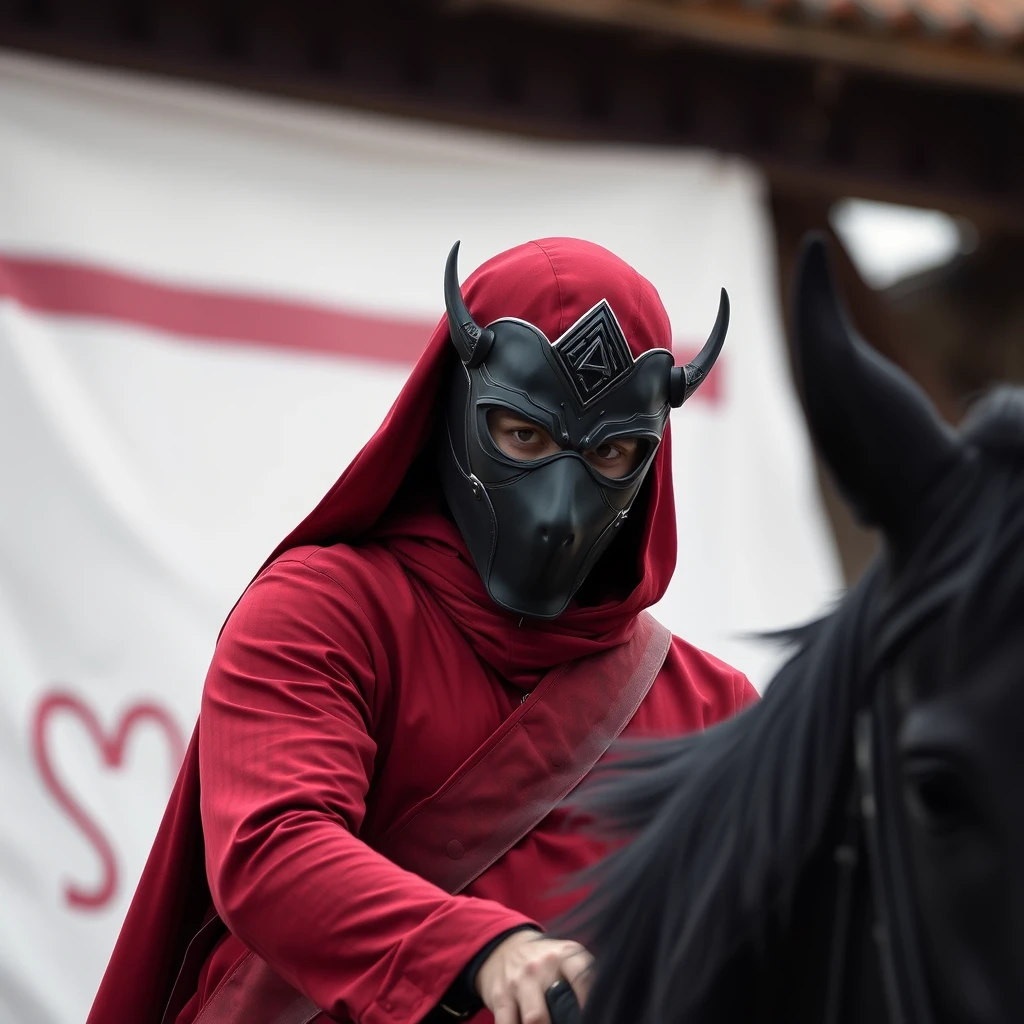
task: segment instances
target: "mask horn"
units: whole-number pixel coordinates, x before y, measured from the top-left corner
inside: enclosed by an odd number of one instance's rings
[[[674,408],[681,406],[697,389],[707,376],[717,359],[723,347],[728,330],[730,315],[730,304],[727,292],[723,287],[721,293],[720,306],[714,327],[707,341],[695,359],[683,367],[673,367],[670,372],[670,405]]]
[[[451,337],[454,344],[464,364],[469,368],[477,367],[484,361],[494,341],[494,332],[489,329],[482,329],[475,323],[464,302],[459,282],[457,260],[460,242],[456,241],[450,252],[446,263],[444,285],[444,296]]]

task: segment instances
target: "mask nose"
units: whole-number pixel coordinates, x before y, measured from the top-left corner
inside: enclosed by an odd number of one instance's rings
[[[576,533],[573,524],[567,521],[550,521],[539,524],[537,530],[538,536],[542,543],[553,548],[569,548],[575,543]]]
[[[546,470],[542,492],[543,496],[534,508],[533,534],[540,548],[552,554],[574,548],[578,543],[585,518],[585,511],[593,499],[591,492],[593,485],[583,460],[573,456],[567,456],[556,460]]]

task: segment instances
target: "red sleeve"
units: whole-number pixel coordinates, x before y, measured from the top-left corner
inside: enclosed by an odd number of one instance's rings
[[[477,950],[500,932],[529,920],[492,901],[451,895],[388,861],[357,838],[377,751],[371,732],[375,706],[388,697],[388,659],[362,613],[336,581],[298,560],[276,562],[246,592],[223,631],[205,684],[200,721],[201,804],[209,882],[215,906],[232,932],[329,1014],[367,1024],[407,1024],[425,1016]]]
[[[749,680],[743,673],[737,672],[734,681],[735,704],[734,708],[734,712],[738,712],[750,704],[760,700],[760,694]]]

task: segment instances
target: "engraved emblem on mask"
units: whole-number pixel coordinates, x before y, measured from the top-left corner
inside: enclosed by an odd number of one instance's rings
[[[552,347],[581,406],[587,405],[606,391],[631,369],[634,361],[623,333],[607,301],[602,300],[575,323]]]

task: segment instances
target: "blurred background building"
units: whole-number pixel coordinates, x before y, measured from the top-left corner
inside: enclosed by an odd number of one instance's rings
[[[315,503],[383,416],[440,312],[440,268],[452,239],[463,238],[463,274],[497,250],[537,235],[575,233],[609,245],[655,281],[672,316],[680,356],[697,346],[713,320],[718,285],[729,286],[736,315],[725,358],[703,397],[676,417],[674,456],[681,534],[678,580],[658,613],[678,632],[740,664],[763,686],[777,658],[743,636],[815,613],[868,563],[875,539],[855,524],[814,465],[788,376],[785,311],[799,239],[811,228],[831,234],[853,317],[867,339],[911,373],[954,424],[986,386],[1024,376],[1024,4],[1017,0],[466,0],[355,4],[165,0],[0,0],[0,735],[0,1019],[17,1024],[70,1024],[83,1018],[144,858],[198,704],[203,671],[220,622],[266,552]]]
[[[333,105],[507,132],[522,137],[709,149],[749,159],[765,176],[783,289],[799,237],[807,227],[837,227],[870,291],[847,281],[856,315],[875,343],[916,375],[951,420],[961,415],[968,398],[993,380],[1018,378],[1021,366],[1019,290],[1014,287],[1024,231],[1024,7],[1016,0],[557,0],[400,0],[384,4],[177,2],[173,0],[106,0],[82,5],[69,0],[8,0],[0,6],[0,43],[20,50]],[[871,548],[831,504],[847,575],[859,573]],[[904,204],[957,218],[947,224],[849,208],[848,198]]]

